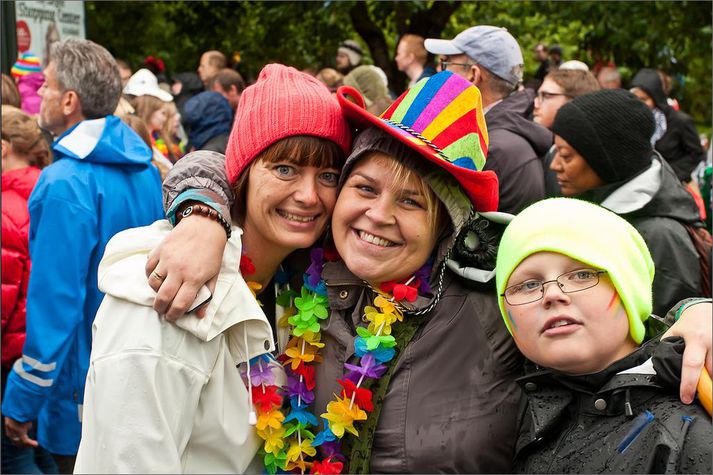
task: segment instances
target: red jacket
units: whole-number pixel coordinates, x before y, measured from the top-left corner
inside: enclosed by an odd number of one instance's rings
[[[25,303],[30,270],[30,261],[28,245],[29,223],[28,200],[31,192],[40,174],[40,170],[34,166],[2,173],[2,301],[1,305],[2,323],[2,367],[9,369],[17,358],[21,358],[25,337]]]

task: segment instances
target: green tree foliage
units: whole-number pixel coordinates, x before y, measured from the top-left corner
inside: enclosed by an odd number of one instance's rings
[[[405,83],[405,77],[397,71],[393,58],[398,38],[405,33],[412,32],[427,37],[451,38],[464,29],[477,24],[503,25],[519,40],[525,58],[526,74],[534,74],[537,64],[531,52],[538,42],[557,43],[564,49],[564,59],[579,59],[591,65],[613,61],[623,73],[625,82],[641,67],[661,68],[675,78],[672,94],[699,124],[711,124],[711,2],[673,1],[612,2],[592,1],[491,1],[469,2],[447,1],[327,1],[305,2],[225,2],[203,1],[181,2],[86,2],[88,37],[105,45],[118,57],[124,58],[137,69],[149,54],[164,59],[169,73],[196,69],[201,52],[211,49],[221,50],[230,57],[237,52],[240,58],[239,70],[250,80],[266,62],[278,61],[301,68],[332,66],[338,43],[347,38],[358,39],[367,51],[367,61],[382,67],[389,77],[392,88],[399,92]]]
[[[186,2],[98,2],[86,2],[88,37],[106,46],[113,54],[126,60],[135,68],[141,67],[145,58],[150,54],[162,58],[169,73],[196,70],[202,52],[214,49],[224,52],[232,64],[234,55],[239,55],[241,72],[248,78],[254,77],[265,63],[277,61],[292,65],[298,68],[318,67],[332,63],[339,42],[353,35],[347,9],[331,7],[328,3],[314,2],[223,2],[206,1]]]
[[[711,24],[713,20],[710,1],[636,1],[620,2],[598,1],[548,1],[465,2],[454,15],[444,33],[446,37],[451,37],[468,27],[477,24],[490,24],[506,27],[518,39],[525,58],[526,74],[532,75],[538,66],[532,52],[537,43],[558,44],[563,48],[563,59],[579,59],[593,67],[598,63],[605,65],[610,61],[614,62],[622,73],[625,86],[639,68],[648,67],[660,69],[671,75],[674,81],[671,95],[679,100],[682,109],[692,115],[704,129],[710,130],[711,116],[711,93],[713,72],[711,68]]]

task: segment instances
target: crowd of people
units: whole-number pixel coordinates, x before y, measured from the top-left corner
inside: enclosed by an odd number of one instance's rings
[[[446,40],[406,34],[397,42],[394,61],[409,87],[397,96],[382,69],[368,63],[362,44],[349,38],[339,44],[333,67],[309,72],[269,63],[250,86],[219,50],[202,53],[196,71],[167,76],[162,60],[150,56],[138,71],[91,40],[69,39],[53,44],[47,65],[30,53],[22,53],[2,84],[2,473],[710,473],[713,441],[711,422],[711,322],[710,149],[704,150],[692,119],[670,100],[670,79],[662,71],[641,68],[624,90],[613,64],[591,71],[583,61],[565,60],[561,46],[537,44],[538,74],[524,82],[524,60],[518,40],[502,27],[479,25]]]

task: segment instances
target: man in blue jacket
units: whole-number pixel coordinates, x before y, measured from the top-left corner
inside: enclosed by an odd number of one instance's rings
[[[52,146],[56,161],[43,171],[29,200],[31,272],[27,300],[27,333],[22,358],[16,362],[8,379],[2,404],[7,436],[18,446],[42,446],[55,455],[61,473],[71,473],[80,440],[82,403],[91,347],[92,322],[104,295],[98,291],[97,269],[107,242],[116,233],[128,228],[147,225],[163,216],[159,173],[150,163],[151,151],[141,138],[113,114],[121,93],[120,75],[115,60],[106,49],[90,41],[70,39],[55,44],[45,72],[45,81],[39,92],[42,99],[38,124],[57,137]],[[33,421],[37,421],[37,442],[28,436]]]

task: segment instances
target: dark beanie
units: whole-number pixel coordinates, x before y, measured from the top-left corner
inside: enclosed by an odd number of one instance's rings
[[[559,109],[553,124],[553,132],[561,137],[581,155],[601,179],[606,183],[614,183],[631,178],[649,167],[652,162],[653,151],[650,139],[656,129],[653,114],[646,105],[630,92],[619,89],[603,89],[576,98]]]

